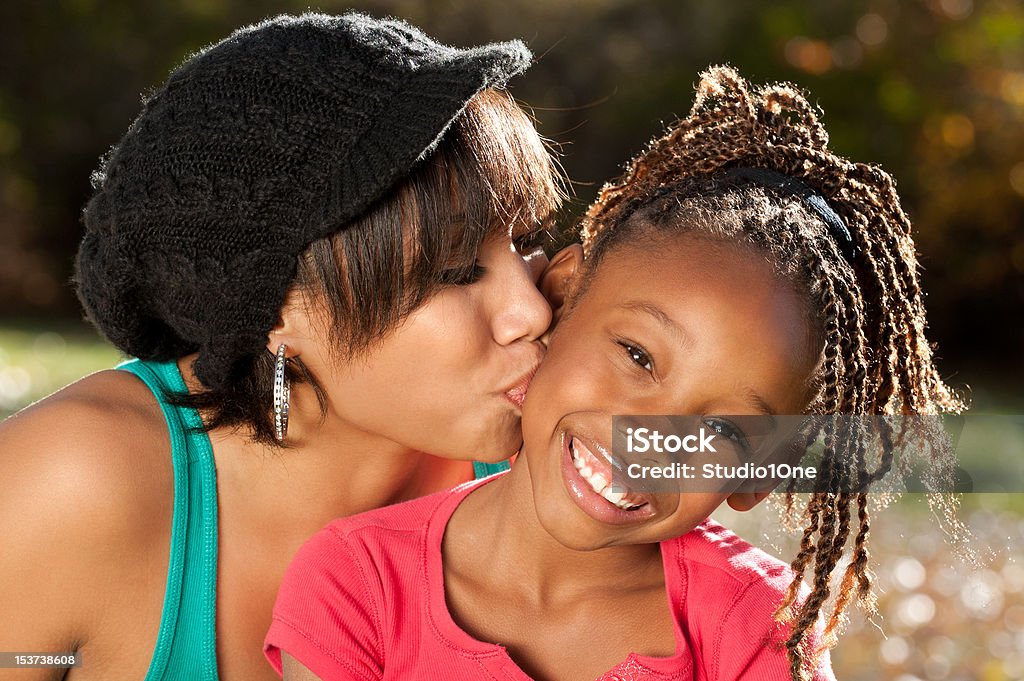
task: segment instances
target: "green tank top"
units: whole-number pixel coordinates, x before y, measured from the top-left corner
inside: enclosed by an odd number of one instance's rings
[[[217,681],[215,612],[218,538],[216,471],[209,437],[199,429],[202,425],[199,414],[193,409],[173,406],[165,398],[166,393],[185,393],[187,389],[175,362],[154,362],[133,360],[117,367],[134,374],[146,383],[160,404],[169,431],[174,479],[173,516],[167,582],[158,638],[145,681],[176,680]]]
[[[182,679],[201,681],[217,681],[215,613],[218,539],[216,469],[209,437],[201,430],[201,418],[196,410],[172,405],[166,401],[166,393],[185,393],[187,389],[176,363],[136,360],[122,363],[118,368],[135,374],[149,387],[161,407],[170,436],[174,483],[173,517],[167,582],[158,638],[145,681],[166,681]],[[473,462],[475,478],[480,478],[509,469],[509,462],[495,463]]]

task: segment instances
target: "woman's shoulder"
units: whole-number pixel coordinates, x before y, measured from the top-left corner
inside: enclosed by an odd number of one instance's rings
[[[0,624],[0,638],[19,641],[24,649],[71,649],[114,621],[128,622],[126,614],[133,603],[158,601],[164,579],[156,576],[165,569],[174,486],[169,454],[169,437],[155,399],[141,382],[123,371],[97,373],[63,389],[0,423],[0,534],[4,539],[4,560],[0,562],[0,601],[4,602],[11,630]],[[136,628],[145,619],[135,612]]]
[[[0,523],[29,523],[53,533],[64,527],[98,538],[108,531],[117,533],[119,540],[128,540],[133,530],[143,535],[152,533],[152,524],[167,514],[173,494],[173,471],[170,464],[168,431],[157,401],[146,385],[127,372],[112,370],[95,373],[62,389],[0,423]]]
[[[169,437],[161,409],[152,392],[143,382],[128,372],[117,370],[105,370],[86,376],[0,422],[0,449],[3,465],[39,460],[40,464],[74,466],[87,466],[95,459],[109,463],[112,457],[131,456],[135,467],[144,466],[147,458],[143,454],[168,450]],[[106,464],[98,470],[105,471],[114,467]]]

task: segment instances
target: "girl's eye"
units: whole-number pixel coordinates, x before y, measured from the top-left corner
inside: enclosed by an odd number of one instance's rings
[[[619,345],[624,349],[631,360],[636,364],[649,372],[653,372],[653,361],[647,352],[640,346],[624,341],[619,341]]]
[[[474,262],[472,266],[449,269],[441,272],[440,281],[443,285],[466,286],[476,283],[486,274],[486,268],[478,262]]]
[[[521,253],[527,253],[543,246],[547,241],[549,236],[546,230],[540,229],[518,237],[513,240],[515,248]]]
[[[746,454],[750,454],[750,444],[744,432],[734,423],[726,419],[709,417],[704,419],[703,423],[717,434],[735,443]]]

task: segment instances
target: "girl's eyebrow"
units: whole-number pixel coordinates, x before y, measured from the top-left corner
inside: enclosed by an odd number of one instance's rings
[[[779,413],[758,394],[752,389],[747,387],[745,396],[749,404],[760,411],[771,419],[771,427],[775,428],[775,420],[772,416]]]
[[[686,344],[688,340],[688,336],[682,327],[666,313],[660,308],[654,304],[647,301],[637,300],[633,300],[621,303],[617,306],[628,311],[641,312],[652,317],[682,344]]]

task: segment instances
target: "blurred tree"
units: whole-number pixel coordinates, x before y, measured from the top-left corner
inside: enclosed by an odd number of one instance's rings
[[[312,8],[336,13],[351,8],[403,17],[446,42],[463,45],[522,36],[540,57],[537,65],[511,87],[516,96],[534,106],[543,133],[562,145],[565,168],[576,183],[577,200],[565,216],[567,225],[610,176],[672,117],[687,112],[698,72],[711,63],[730,62],[755,81],[791,80],[810,90],[823,109],[836,148],[854,159],[875,161],[894,174],[918,231],[933,329],[951,366],[973,361],[998,370],[1019,367],[1024,342],[1024,126],[1024,8],[1013,0],[870,0],[864,3],[735,0],[726,4],[688,1],[542,0],[375,0],[347,3],[323,1]],[[0,318],[78,314],[68,280],[80,230],[79,213],[89,194],[88,175],[138,112],[139,93],[159,85],[169,70],[193,51],[228,34],[234,28],[278,12],[306,10],[308,2],[295,0],[191,0],[140,2],[125,0],[8,0],[0,6]]]

